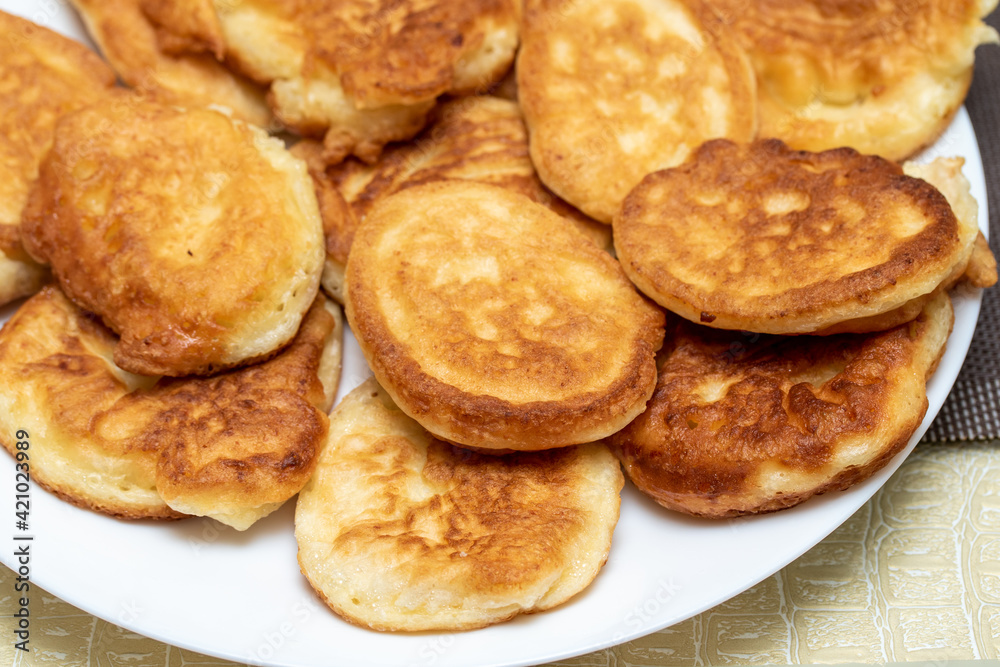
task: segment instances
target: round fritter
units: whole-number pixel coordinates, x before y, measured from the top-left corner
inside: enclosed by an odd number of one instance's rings
[[[700,327],[679,319],[668,337],[669,352],[661,357],[657,387],[645,413],[607,441],[637,487],[667,508],[699,516],[718,518],[767,512],[793,506],[816,494],[848,488],[874,474],[905,446],[927,410],[925,383],[941,356],[954,319],[947,293],[938,294],[916,320],[885,332],[819,337],[809,336],[783,337],[727,332]]]
[[[549,451],[492,456],[455,447],[439,441],[400,411],[372,378],[347,395],[331,416],[330,435],[314,475],[300,494],[296,505],[295,530],[302,572],[331,608],[350,622],[380,631],[465,630],[500,622],[522,613],[539,611],[558,606],[588,586],[606,560],[618,515],[623,478],[616,460],[600,442]]]
[[[348,253],[356,230],[375,204],[394,192],[424,183],[449,179],[469,180],[496,185],[521,193],[574,223],[578,229],[603,248],[611,248],[611,229],[606,225],[596,222],[554,195],[539,180],[529,157],[527,133],[517,103],[488,96],[473,96],[453,100],[439,106],[430,125],[411,142],[392,146],[371,166],[351,157],[337,165],[327,166],[322,145],[308,140],[299,142],[291,151],[306,160],[315,183],[324,225],[327,255],[322,287],[334,298],[343,303],[343,279]]]
[[[899,166],[876,156],[864,156],[849,148],[816,153],[794,151],[773,139],[740,145],[723,139],[705,143],[684,165],[649,175],[630,193],[614,223],[615,246],[627,274],[640,289],[663,306],[693,321],[720,328],[772,333],[861,332],[887,328],[916,317],[924,302],[909,303],[957,280],[967,266],[978,230],[974,219],[957,218],[945,197],[929,183],[905,175]]]
[[[750,56],[757,74],[761,137],[779,137],[795,148],[817,151],[844,146],[896,160],[904,159],[930,143],[946,128],[965,97],[972,75],[974,51],[978,44],[997,41],[997,33],[979,20],[997,6],[996,0],[910,0],[906,2],[861,2],[850,0],[710,0],[721,17],[730,24],[739,43]]]
[[[756,126],[756,103],[753,72],[744,53],[702,0],[528,0],[517,66],[518,95],[530,133],[531,157],[543,181],[556,193],[595,219],[609,224],[628,192],[648,173],[679,164],[703,141],[721,136],[744,142],[753,138]]]
[[[260,130],[215,111],[130,103],[89,107],[60,120],[52,150],[44,161],[21,225],[22,241],[33,257],[49,263],[65,292],[80,306],[98,314],[122,338],[115,350],[115,362],[130,372],[177,376],[208,373],[265,358],[290,341],[318,291],[324,261],[322,225],[311,179],[304,164],[289,154],[282,143]]]
[[[408,188],[383,200],[374,208],[356,234],[347,265],[346,311],[353,331],[376,377],[403,410],[439,438],[469,446],[490,449],[535,450],[594,441],[620,429],[641,411],[655,384],[654,354],[662,342],[663,313],[637,294],[616,261],[555,214],[524,196],[490,185],[459,181],[445,181]]]
[[[293,343],[279,355],[262,364],[210,378],[171,379],[135,375],[118,368],[111,359],[116,337],[93,317],[76,308],[55,286],[49,286],[24,303],[0,332],[0,443],[16,456],[16,431],[23,428],[33,436],[30,457],[32,479],[71,503],[123,518],[175,518],[188,514],[207,515],[242,530],[295,494],[311,476],[327,427],[327,414],[339,379],[342,327],[339,307],[320,296]]]
[[[216,0],[215,4],[229,62],[255,80],[271,86],[269,100],[280,121],[304,135],[324,136],[325,159],[332,164],[352,153],[368,161],[374,160],[386,142],[411,138],[422,128],[436,97],[445,93],[484,93],[509,70],[517,43],[517,19],[513,0],[324,0],[310,3],[245,0],[237,3]]]
[[[21,18],[0,11],[0,305],[37,291],[48,277],[48,272],[25,253],[20,242],[18,227],[31,184],[37,178],[39,162],[52,144],[55,124],[62,115],[109,97],[115,82],[114,75],[97,55],[78,43]]]
[[[180,46],[158,30],[153,20],[184,15],[193,23],[197,17],[184,12],[200,3],[191,0],[176,8],[172,15],[166,13],[170,4],[155,0],[69,0],[80,15],[90,35],[108,61],[125,83],[133,88],[135,99],[151,99],[167,104],[202,107],[220,105],[229,108],[237,118],[265,127],[272,123],[272,117],[267,105],[264,89],[228,69],[209,52],[175,53]],[[202,31],[189,34],[188,45],[207,38]],[[208,19],[203,10],[198,15]]]

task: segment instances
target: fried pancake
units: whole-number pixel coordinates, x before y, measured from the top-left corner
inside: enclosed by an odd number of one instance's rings
[[[108,97],[115,81],[114,75],[96,55],[83,46],[26,20],[0,11],[0,305],[37,291],[48,278],[48,272],[25,253],[20,242],[18,227],[31,184],[37,177],[39,163],[51,145],[56,121],[64,114]]]
[[[369,165],[352,158],[328,167],[320,143],[306,140],[293,147],[291,152],[306,160],[315,183],[323,219],[327,256],[322,285],[328,294],[342,303],[344,271],[350,246],[358,226],[377,202],[397,191],[420,184],[449,179],[468,180],[492,184],[523,194],[574,223],[578,229],[603,248],[611,248],[611,228],[589,218],[553,194],[539,180],[529,157],[527,135],[519,109],[515,103],[488,96],[476,96],[456,99],[441,105],[429,127],[412,142],[389,147],[375,164]]]
[[[242,530],[296,493],[312,474],[327,427],[326,415],[339,379],[342,327],[339,307],[320,296],[290,347],[266,363],[210,378],[162,378],[133,375],[116,366],[111,359],[116,337],[95,318],[76,307],[54,286],[47,287],[23,304],[0,332],[0,443],[14,455],[17,428],[32,433],[31,468],[33,480],[71,503],[123,518],[176,518],[186,514],[208,515]]]
[[[263,130],[208,109],[183,110],[148,103],[89,107],[64,117],[57,126],[54,145],[43,163],[20,228],[26,250],[39,261],[49,262],[64,291],[79,305],[99,315],[121,338],[115,349],[115,363],[131,372],[153,375],[205,374],[268,357],[290,341],[318,291],[323,265],[322,225],[312,184],[304,164],[290,155],[280,140],[269,138]]]
[[[750,56],[757,74],[761,137],[778,137],[794,148],[817,151],[844,146],[900,161],[935,141],[964,101],[972,75],[975,46],[998,41],[996,32],[979,20],[997,6],[996,0],[912,0],[908,2],[859,2],[852,0],[710,0],[719,15],[731,25],[739,43]]]
[[[352,623],[380,631],[466,630],[504,621],[520,613],[542,611],[563,603],[590,584],[606,560],[618,515],[623,478],[618,463],[603,444],[597,443],[550,451],[490,456],[442,443],[401,412],[372,378],[348,395],[331,416],[330,433],[315,474],[298,497],[294,527],[302,572],[331,608]]]
[[[753,138],[756,126],[756,105],[753,74],[746,56],[702,0],[528,0],[517,67],[518,95],[530,134],[531,157],[544,183],[556,193],[599,221],[610,223],[628,192],[648,173],[679,164],[703,141],[721,136],[744,142]]]
[[[663,313],[637,294],[616,261],[549,210],[524,196],[495,186],[463,181],[443,181],[407,188],[376,204],[355,236],[346,270],[346,310],[351,327],[373,372],[403,411],[441,439],[483,449],[536,450],[595,441],[621,428],[641,411],[655,383],[654,354],[662,342]]]
[[[929,163],[906,162],[901,166],[907,175],[927,181],[941,192],[948,201],[957,218],[961,221],[966,229],[978,228],[978,204],[971,193],[971,185],[962,172],[965,158],[939,158]],[[966,268],[960,279],[974,287],[985,288],[997,283],[997,268],[996,261],[983,234],[980,230],[976,236],[973,250]]]
[[[236,117],[263,127],[272,125],[272,117],[267,105],[263,89],[226,68],[210,53],[172,53],[161,49],[160,44],[167,38],[167,48],[179,49],[182,45],[159,34],[150,17],[170,16],[170,4],[148,0],[70,0],[83,19],[89,33],[113,68],[125,83],[132,87],[136,98],[189,107],[224,106],[231,110]],[[197,17],[185,13],[185,9],[198,6],[197,0],[186,0],[185,4],[174,8],[172,16],[188,15],[185,25],[194,26]],[[187,43],[194,44],[206,37],[192,28]]]
[[[401,2],[362,0],[327,0],[311,3],[270,0],[244,0],[239,3],[216,0],[215,4],[227,48],[227,57],[243,72],[255,80],[271,86],[270,101],[277,116],[287,126],[306,136],[324,136],[326,160],[332,164],[351,154],[372,162],[387,142],[411,138],[422,128],[437,96],[447,93],[485,92],[509,70],[517,43],[517,19],[512,0],[409,0]]]
[[[645,413],[608,441],[636,486],[665,507],[698,516],[718,518],[774,511],[795,505],[817,494],[848,488],[874,474],[906,445],[927,410],[925,382],[938,363],[952,326],[953,312],[948,294],[939,293],[916,320],[885,332],[822,337],[750,336],[700,327],[678,319],[665,345],[671,350],[660,360],[657,387]]]
[[[952,284],[966,270],[977,232],[975,215],[956,217],[943,194],[926,182],[905,175],[899,166],[876,156],[864,156],[849,148],[813,153],[791,150],[772,138],[741,145],[723,139],[705,143],[684,165],[649,175],[629,196],[614,223],[615,248],[627,274],[644,293],[682,317],[714,327],[780,334],[859,332],[888,328],[915,317],[934,291]]]

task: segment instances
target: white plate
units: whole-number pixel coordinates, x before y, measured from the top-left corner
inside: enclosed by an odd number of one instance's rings
[[[947,352],[927,389],[931,408],[905,452],[869,480],[847,491],[815,498],[793,509],[761,517],[717,522],[692,519],[664,510],[627,484],[609,561],[590,588],[561,608],[481,630],[456,634],[380,634],[348,625],[323,606],[298,571],[292,525],[292,502],[243,534],[200,517],[175,523],[123,522],[71,506],[35,486],[31,495],[32,582],[89,613],[144,635],[199,652],[250,664],[301,667],[400,665],[485,666],[537,664],[590,652],[653,632],[708,609],[762,580],[808,550],[854,513],[885,482],[924,433],[949,392],[968,349],[979,312],[980,291],[955,298],[956,322]],[[924,156],[963,155],[975,198],[980,202],[980,227],[986,230],[986,194],[981,160],[969,118],[963,108],[950,129]],[[86,42],[81,27],[70,9],[56,0],[0,0],[0,7]],[[9,457],[0,475],[0,503],[10,546],[14,544],[14,464]],[[348,335],[341,396],[370,374],[352,336]],[[0,548],[0,561],[13,568],[13,546]]]

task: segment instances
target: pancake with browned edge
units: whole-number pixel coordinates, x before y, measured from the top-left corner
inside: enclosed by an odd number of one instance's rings
[[[760,137],[778,137],[794,148],[817,151],[847,146],[900,162],[934,142],[949,124],[966,96],[972,77],[975,46],[999,41],[996,32],[980,20],[997,6],[997,0],[911,0],[901,2],[843,0],[709,0],[717,14],[731,26],[734,37],[750,56],[758,79]]]
[[[361,626],[385,631],[466,630],[504,621],[518,614],[541,611],[559,605],[588,586],[606,560],[618,515],[623,478],[618,463],[602,443],[588,444],[556,450],[495,456],[473,452],[440,442],[401,411],[372,378],[348,394],[331,416],[330,434],[313,477],[300,494],[296,507],[295,530],[301,571],[329,606],[346,620]]]
[[[47,287],[23,304],[0,332],[0,443],[16,457],[17,429],[32,434],[30,461],[32,479],[69,502],[121,518],[177,518],[186,514],[205,515],[242,530],[295,494],[311,476],[327,427],[326,412],[332,403],[340,373],[342,325],[339,308],[320,295],[289,348],[263,364],[209,378],[160,378],[130,374],[113,363],[114,334],[74,305],[54,286]]]
[[[528,0],[517,64],[517,93],[530,134],[531,157],[543,182],[560,196],[600,222],[610,223],[626,195],[646,174],[682,163],[700,143],[719,136],[745,142],[753,138],[756,130],[756,104],[754,76],[746,56],[703,0]]]
[[[266,358],[290,341],[319,289],[324,257],[322,226],[314,190],[304,163],[290,155],[280,140],[268,137],[263,130],[209,109],[183,109],[147,103],[90,107],[64,117],[58,124],[53,148],[43,162],[21,225],[22,242],[33,258],[49,263],[64,292],[80,306],[97,314],[122,338],[115,349],[115,363],[130,372],[176,376],[206,374]]]
[[[443,181],[407,188],[379,202],[355,235],[347,266],[346,312],[352,329],[373,372],[401,409],[438,437],[472,447],[503,450],[536,450],[595,441],[620,429],[642,411],[655,383],[654,354],[662,342],[663,313],[636,293],[616,261],[556,214],[524,196],[495,186],[465,181]]]
[[[741,145],[723,139],[705,143],[684,165],[649,175],[629,196],[613,225],[616,248],[626,273],[641,290],[663,306],[692,321],[719,328],[782,334],[862,332],[886,329],[915,317],[934,292],[948,288],[966,271],[978,231],[975,215],[956,216],[944,195],[926,181],[905,175],[897,164],[845,148],[816,153],[792,150],[774,138]]]
[[[916,320],[885,332],[821,337],[778,337],[711,330],[679,319],[671,329],[659,367],[658,385],[645,413],[608,441],[635,485],[666,508],[699,516],[718,518],[767,512],[790,507],[820,493],[848,488],[874,474],[904,447],[921,422],[928,406],[925,384],[941,356],[954,319],[948,294],[938,293]]]

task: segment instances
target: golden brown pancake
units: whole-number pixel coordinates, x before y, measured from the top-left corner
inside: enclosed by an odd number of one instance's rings
[[[14,455],[18,428],[31,433],[31,478],[68,502],[123,518],[176,518],[186,514],[206,515],[243,530],[296,493],[312,474],[327,427],[327,412],[339,380],[342,327],[339,308],[320,295],[290,347],[266,363],[210,378],[162,378],[133,375],[117,367],[111,359],[116,337],[96,319],[73,305],[55,286],[48,286],[21,306],[0,332],[0,443]]]
[[[25,248],[39,261],[49,262],[64,291],[80,306],[98,314],[121,338],[115,349],[115,363],[130,372],[174,376],[205,374],[268,357],[290,341],[318,291],[323,265],[322,225],[312,184],[304,164],[290,155],[279,140],[268,137],[263,130],[208,109],[185,110],[146,103],[93,106],[64,117],[57,127],[53,148],[44,161],[20,228]]]
[[[378,630],[466,630],[504,621],[520,613],[542,611],[563,603],[590,584],[606,560],[618,515],[623,478],[618,463],[600,442],[551,451],[490,456],[441,443],[400,410],[372,378],[347,395],[331,416],[330,434],[314,475],[298,497],[295,520],[299,562],[304,575],[332,609],[351,623]]]
[[[180,45],[159,34],[150,17],[166,17],[170,6],[146,0],[70,0],[83,19],[89,33],[113,68],[125,83],[133,88],[133,97],[186,107],[204,107],[215,105],[227,107],[238,118],[263,127],[271,126],[272,120],[263,89],[229,70],[210,53],[174,53],[162,50],[160,44],[167,39],[167,48],[178,49]],[[199,4],[194,0],[185,0],[184,5],[173,8],[174,16],[185,15],[185,9]],[[188,34],[189,44],[193,44],[201,33]],[[197,17],[187,13],[189,24],[195,24]]]
[[[658,385],[645,413],[607,441],[638,488],[667,508],[699,516],[718,518],[768,512],[793,506],[816,494],[848,488],[874,474],[905,446],[927,410],[925,382],[937,365],[953,322],[953,310],[947,293],[938,294],[916,320],[884,332],[862,335],[777,337],[712,330],[676,319],[659,366]]]
[[[244,0],[238,3],[216,0],[215,4],[226,47],[227,59],[250,78],[270,86],[270,102],[278,118],[287,126],[306,136],[324,137],[325,159],[332,164],[351,154],[372,162],[387,142],[412,138],[423,126],[436,97],[445,93],[485,92],[508,71],[517,42],[517,21],[513,0],[407,0],[400,2],[361,0],[326,0],[311,3]]]
[[[900,161],[935,141],[962,104],[972,77],[974,50],[978,44],[997,42],[997,33],[979,20],[997,6],[996,0],[910,0],[906,2],[861,2],[850,0],[710,0],[720,18],[730,24],[737,39],[750,56],[757,74],[761,137],[778,137],[794,148],[817,151],[844,146]]]
[[[518,95],[530,133],[531,157],[544,183],[560,196],[597,220],[610,223],[628,192],[648,173],[682,163],[693,149],[709,138],[725,137],[740,141],[752,140],[756,126],[754,76],[746,56],[702,0],[528,0],[517,66]]]
[[[578,229],[603,248],[611,248],[611,228],[593,220],[554,195],[539,180],[529,157],[527,135],[519,109],[515,103],[488,96],[476,96],[456,99],[440,105],[431,124],[411,142],[389,147],[375,164],[368,165],[352,157],[334,166],[327,166],[320,143],[306,140],[293,147],[291,152],[306,160],[315,183],[323,219],[327,254],[322,286],[328,294],[342,303],[344,271],[350,246],[358,226],[377,203],[394,192],[420,184],[449,179],[468,180],[492,184],[523,194],[574,223]]]
[[[114,75],[96,55],[83,46],[26,20],[0,11],[0,305],[37,291],[48,278],[48,272],[26,254],[21,245],[18,227],[31,184],[37,176],[39,163],[51,145],[56,121],[64,114],[109,97],[115,81]]]
[[[780,334],[860,332],[889,328],[916,316],[935,289],[950,286],[966,269],[978,231],[974,216],[956,217],[944,195],[925,181],[905,175],[899,165],[875,156],[864,156],[849,148],[813,153],[794,151],[773,139],[741,145],[723,139],[705,143],[684,165],[649,175],[629,196],[614,223],[615,245],[626,272],[639,289],[662,305],[690,320],[714,327]]]
[[[376,377],[403,411],[441,439],[483,449],[536,450],[595,441],[621,428],[642,410],[655,382],[654,353],[661,345],[663,314],[634,291],[617,262],[550,210],[517,193],[489,185],[459,181],[444,181],[408,188],[383,200],[370,213],[356,235],[347,264],[346,311],[353,331]]]

